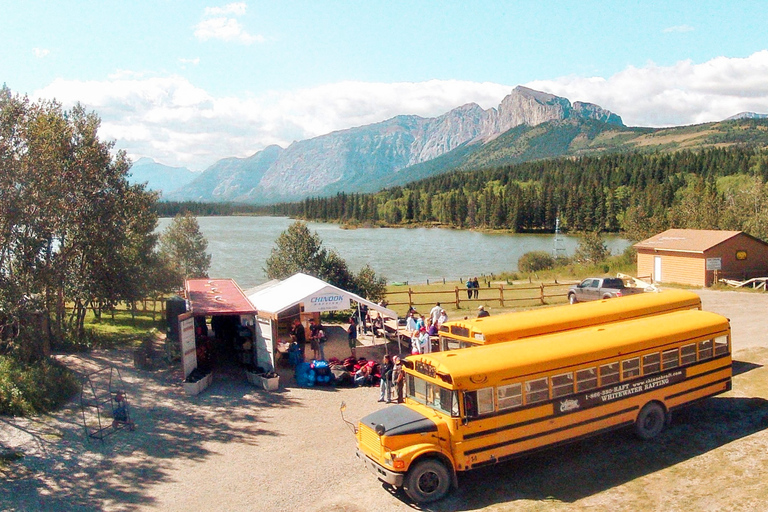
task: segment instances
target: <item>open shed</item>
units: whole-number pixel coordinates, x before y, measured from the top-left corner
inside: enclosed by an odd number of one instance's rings
[[[242,289],[231,279],[214,279],[203,278],[186,280],[185,285],[188,312],[179,316],[179,332],[182,360],[185,378],[197,367],[210,373],[214,358],[208,362],[206,350],[214,350],[233,355],[240,364],[252,364],[259,349],[256,342],[255,329],[257,311],[248,299]]]
[[[288,341],[290,328],[293,321],[298,318],[308,331],[309,318],[319,319],[320,312],[350,309],[352,301],[378,311],[389,318],[397,318],[396,312],[366,299],[354,293],[344,290],[312,276],[300,272],[282,281],[270,282],[245,292],[252,305],[258,311],[256,330],[257,343],[260,348],[258,355],[258,366],[268,369],[274,369],[279,340]]]
[[[746,280],[751,278],[768,276],[768,244],[740,231],[677,229],[670,229],[634,245],[637,250],[637,273],[641,276],[651,275],[654,282],[685,284],[699,286],[710,286],[720,278]]]

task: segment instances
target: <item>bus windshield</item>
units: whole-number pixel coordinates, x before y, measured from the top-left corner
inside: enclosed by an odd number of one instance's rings
[[[408,380],[407,393],[410,398],[420,403],[452,417],[459,417],[459,407],[457,391],[443,388],[427,381],[419,377],[408,374]]]

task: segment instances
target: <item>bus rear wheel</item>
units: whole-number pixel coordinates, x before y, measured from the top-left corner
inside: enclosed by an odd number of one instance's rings
[[[417,503],[422,503],[435,501],[444,497],[450,489],[450,475],[448,470],[444,464],[434,459],[428,459],[416,463],[407,473],[404,483],[404,489],[409,498]]]
[[[648,402],[641,410],[635,422],[635,432],[638,437],[644,440],[652,439],[660,433],[664,427],[666,420],[666,416],[663,408],[658,402]]]

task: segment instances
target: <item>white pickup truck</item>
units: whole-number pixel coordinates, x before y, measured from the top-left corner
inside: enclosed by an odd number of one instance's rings
[[[569,302],[573,304],[580,302],[618,297],[645,292],[647,288],[634,286],[628,286],[621,277],[608,277],[604,278],[587,278],[577,285],[570,287],[567,294]]]

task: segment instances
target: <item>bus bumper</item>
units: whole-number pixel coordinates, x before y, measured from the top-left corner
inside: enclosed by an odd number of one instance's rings
[[[404,473],[400,473],[388,470],[368,457],[357,448],[356,453],[357,457],[362,461],[366,468],[370,471],[380,480],[396,487],[402,487],[404,478]]]

